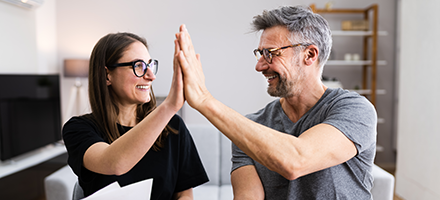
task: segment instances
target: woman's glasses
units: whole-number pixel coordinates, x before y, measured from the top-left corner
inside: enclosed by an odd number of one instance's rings
[[[142,60],[137,60],[132,62],[120,63],[109,66],[106,67],[112,68],[124,66],[132,66],[134,74],[138,77],[143,77],[146,73],[148,69],[152,70],[152,72],[155,76],[157,74],[158,68],[158,60],[152,59],[150,59],[148,63],[144,63],[146,62]]]

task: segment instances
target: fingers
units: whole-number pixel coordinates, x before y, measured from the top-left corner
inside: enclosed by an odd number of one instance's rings
[[[184,55],[187,57],[191,58],[195,58],[195,53],[192,41],[190,35],[187,30],[185,25],[184,24],[180,26],[180,32],[176,34],[176,39],[178,39],[180,46],[181,51],[183,51]]]
[[[174,40],[175,48],[175,53],[174,51],[175,57],[178,53],[179,51],[180,53],[180,45],[177,39]]]
[[[175,48],[174,56],[174,60],[173,60],[175,65],[178,64],[179,64],[177,58],[178,54],[182,51],[180,51],[180,46],[178,40],[176,40],[178,39],[174,40]]]
[[[173,70],[174,68],[174,75],[175,75],[177,79],[181,80],[183,76],[182,77],[182,72],[180,62],[178,56],[178,55],[181,51],[180,50],[179,44],[177,40],[174,41],[175,45],[175,53],[173,61],[174,63]]]
[[[180,27],[180,31],[183,32],[183,31],[187,31],[185,23],[184,25],[183,23]]]
[[[187,59],[182,51],[181,50],[177,56],[179,60],[181,68],[184,68],[181,70],[188,70],[190,65],[188,61],[187,60]]]
[[[180,48],[177,40],[174,41],[175,46],[175,50],[173,62],[173,69],[174,73],[173,74],[172,85],[169,92],[167,99],[172,105],[177,107],[177,110],[180,109],[183,104],[185,100],[183,92],[183,77],[181,69],[180,63],[177,56],[180,52]]]

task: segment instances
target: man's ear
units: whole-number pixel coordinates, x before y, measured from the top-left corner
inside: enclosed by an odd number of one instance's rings
[[[319,49],[314,45],[310,45],[306,48],[305,53],[305,60],[304,60],[306,65],[311,65],[315,62],[317,62],[319,53]]]
[[[111,85],[111,77],[110,72],[107,67],[105,67],[106,75],[106,82],[107,86]]]

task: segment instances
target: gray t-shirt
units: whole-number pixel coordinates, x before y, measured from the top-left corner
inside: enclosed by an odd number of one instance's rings
[[[261,180],[264,188],[265,195],[265,199],[270,200],[281,200],[286,199],[293,200],[297,199],[301,200],[318,199],[328,200],[329,199],[354,199],[361,200],[366,199],[371,200],[372,196],[370,192],[373,183],[372,170],[375,155],[376,145],[376,134],[377,116],[374,106],[365,98],[356,93],[340,89],[330,89],[329,87],[319,101],[303,116],[296,123],[292,122],[284,112],[278,99],[270,103],[264,108],[255,113],[247,115],[248,118],[256,122],[281,132],[297,137],[308,129],[318,124],[325,123],[333,126],[338,129],[355,144],[358,154],[347,162],[319,171],[303,176],[291,181],[268,169],[245,154],[236,145],[232,144],[232,171],[240,167],[248,165],[254,165]]]

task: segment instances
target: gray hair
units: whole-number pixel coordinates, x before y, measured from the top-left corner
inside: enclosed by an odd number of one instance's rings
[[[330,55],[332,44],[332,38],[330,28],[327,21],[320,15],[312,12],[310,8],[299,6],[291,7],[293,6],[285,6],[269,11],[266,10],[260,15],[255,16],[252,23],[254,31],[258,31],[277,26],[285,26],[291,34],[291,40],[300,43],[304,43],[316,45],[319,50],[318,60],[321,73],[322,73],[323,67],[327,61]]]

